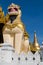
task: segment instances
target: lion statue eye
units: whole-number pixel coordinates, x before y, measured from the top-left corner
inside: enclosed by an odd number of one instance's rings
[[[11,8],[7,10],[10,12],[11,10]]]
[[[19,9],[15,8],[14,7],[15,11],[19,11],[17,10]]]

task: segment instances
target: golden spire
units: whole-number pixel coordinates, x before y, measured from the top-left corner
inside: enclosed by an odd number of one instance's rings
[[[35,31],[34,34],[34,45],[37,46],[39,45],[37,40],[36,33]]]
[[[34,33],[34,40],[33,47],[34,51],[36,51],[40,49],[40,47],[37,40],[36,33],[35,31]]]
[[[5,18],[3,10],[2,12],[2,7],[0,7],[0,23],[5,23]]]

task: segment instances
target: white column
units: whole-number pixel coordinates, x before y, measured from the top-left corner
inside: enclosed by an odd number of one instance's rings
[[[19,53],[20,53],[22,42],[23,38],[22,40],[23,34],[24,33],[16,33],[15,36],[15,50]]]

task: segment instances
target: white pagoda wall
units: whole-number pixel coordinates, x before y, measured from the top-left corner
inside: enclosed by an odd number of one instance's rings
[[[11,47],[8,45],[7,47],[7,44],[4,48],[4,44],[0,49],[0,65],[8,65],[6,64],[11,65],[42,65],[43,63],[41,62],[40,61],[40,53],[39,55],[38,51],[34,54],[30,51],[26,54],[22,52],[21,54],[16,54],[18,53],[14,50],[15,49]],[[33,60],[33,56],[35,59],[36,60]]]
[[[39,55],[38,51],[34,54],[30,51],[26,54],[22,52],[20,55],[16,51],[14,51],[14,49],[12,47],[9,47],[9,45],[4,47],[4,45],[0,48],[0,65],[2,64],[2,65],[6,65],[9,64],[9,65],[36,65],[40,63],[40,55]],[[33,57],[35,58],[35,60],[33,60]],[[4,64],[3,64],[4,63]]]

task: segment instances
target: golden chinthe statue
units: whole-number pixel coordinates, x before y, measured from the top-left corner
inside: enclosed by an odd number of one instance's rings
[[[43,61],[43,44],[40,48],[40,46],[37,40],[36,33],[35,31],[34,35],[34,39],[33,44],[31,43],[29,39],[31,37],[29,35],[25,29],[25,27],[21,19],[21,11],[20,6],[17,5],[13,3],[8,7],[8,13],[7,13],[5,17],[4,15],[4,11],[3,13],[1,6],[0,9],[0,65],[4,65],[2,64],[7,65],[5,64],[12,65],[22,65],[20,64],[25,65],[23,64],[27,65],[43,65],[43,63],[41,64],[41,61]],[[40,51],[41,49],[41,53]]]

